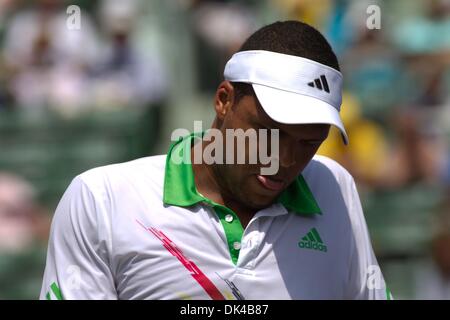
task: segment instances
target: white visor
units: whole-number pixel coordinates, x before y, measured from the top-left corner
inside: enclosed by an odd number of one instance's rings
[[[224,74],[225,79],[232,82],[242,82],[252,84],[255,93],[264,110],[274,121],[286,124],[330,124],[339,128],[345,144],[348,144],[348,138],[339,113],[342,101],[342,74],[335,69],[306,58],[260,50],[237,52],[226,64]]]

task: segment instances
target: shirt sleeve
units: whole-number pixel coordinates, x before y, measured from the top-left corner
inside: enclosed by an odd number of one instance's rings
[[[387,286],[373,250],[366,222],[364,216],[359,196],[353,178],[351,181],[349,193],[350,203],[348,203],[353,234],[351,244],[352,247],[349,274],[349,283],[347,295],[347,299],[370,300],[389,300],[393,299],[392,294]]]
[[[117,299],[113,276],[109,267],[110,237],[108,231],[108,222],[102,194],[95,196],[81,178],[77,177],[72,182],[66,191],[57,207],[52,223],[48,248],[46,264],[41,292],[40,299],[56,300],[69,299]]]

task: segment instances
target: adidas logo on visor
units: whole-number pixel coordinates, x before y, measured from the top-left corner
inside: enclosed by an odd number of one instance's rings
[[[325,75],[321,75],[320,78],[315,79],[313,82],[309,82],[308,85],[309,86],[315,88],[316,88],[322,91],[323,90],[328,93],[330,93],[329,86],[326,78]]]

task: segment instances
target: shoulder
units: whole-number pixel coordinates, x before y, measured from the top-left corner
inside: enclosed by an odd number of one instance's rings
[[[113,164],[108,165],[95,168],[88,170],[78,176],[78,177],[86,182],[107,176],[111,176],[111,177],[124,174],[153,174],[160,171],[164,171],[165,165],[166,155],[159,155],[155,156],[151,156],[137,159],[126,162]]]
[[[73,229],[82,230],[86,233],[97,234],[103,233],[98,230],[103,228],[107,229],[113,216],[112,212],[121,204],[128,205],[131,195],[147,197],[153,193],[158,194],[162,191],[165,163],[165,155],[142,158],[123,163],[109,165],[89,170],[75,177],[66,190],[59,203],[54,216],[54,225],[64,229]],[[104,233],[109,234],[108,229]]]
[[[351,216],[357,212],[360,205],[359,195],[352,175],[343,167],[335,161],[329,158],[322,156],[315,156],[304,170],[302,174],[308,186],[322,211],[325,216],[330,216],[329,213],[333,213],[332,216]]]
[[[153,195],[159,197],[162,192],[164,181],[165,155],[161,155],[137,159],[132,161],[104,166],[91,169],[75,177],[66,190],[59,204],[59,207],[66,206],[68,211],[69,207],[76,207],[80,210],[89,211],[96,211],[111,212],[116,207],[118,203],[128,203],[131,196],[148,198]]]
[[[333,183],[338,184],[341,188],[349,184],[353,184],[354,180],[352,176],[345,168],[335,161],[330,158],[323,156],[317,155],[313,157],[313,158],[304,170],[302,174],[307,182],[314,185],[316,184]]]
[[[120,188],[121,185],[138,185],[141,183],[162,183],[164,175],[166,155],[156,155],[158,156],[153,156],[141,158],[126,162],[108,165],[91,169],[77,176],[75,179],[84,183],[93,193]]]

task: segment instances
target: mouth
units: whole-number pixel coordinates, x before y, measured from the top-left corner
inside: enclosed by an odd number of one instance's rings
[[[269,190],[274,191],[281,191],[285,187],[286,183],[284,180],[276,179],[272,177],[260,175],[258,174],[256,177],[263,187],[264,187]]]

